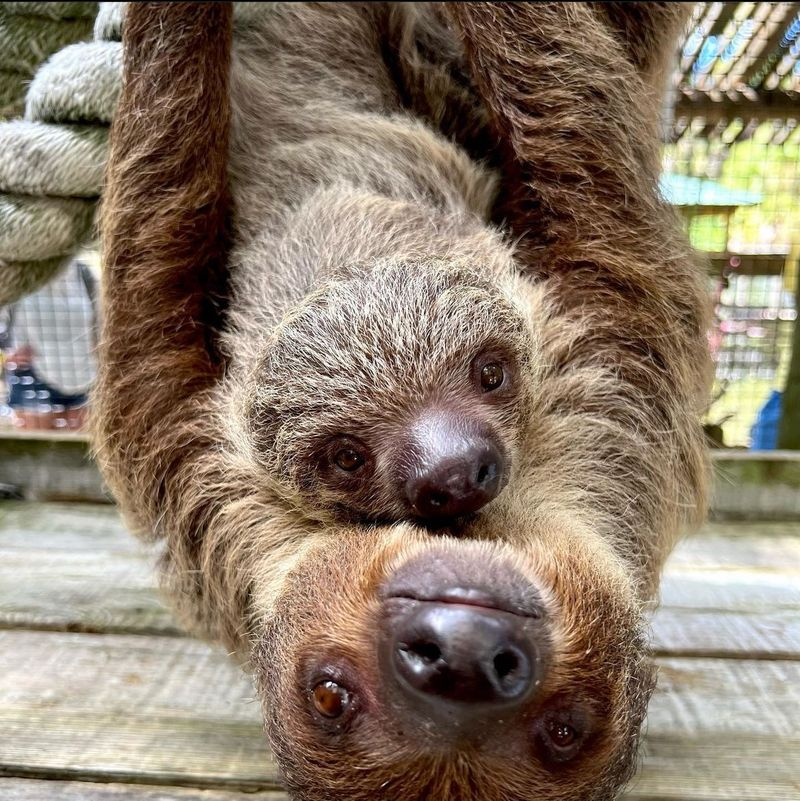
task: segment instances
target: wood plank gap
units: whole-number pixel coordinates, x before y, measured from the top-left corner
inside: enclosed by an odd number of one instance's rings
[[[124,635],[172,638],[187,638],[187,634],[176,626],[171,628],[143,625],[143,626],[108,624],[101,625],[85,624],[79,621],[72,621],[63,623],[57,622],[52,623],[27,620],[17,620],[0,618],[0,631],[27,631],[61,633]]]
[[[273,792],[286,791],[280,783],[266,779],[262,780],[246,780],[231,778],[218,778],[206,777],[196,774],[189,776],[168,773],[152,774],[130,773],[123,771],[116,772],[108,769],[96,770],[81,768],[49,768],[10,764],[0,764],[0,779],[9,778],[52,781],[75,781],[90,784],[94,783],[187,788],[199,790],[222,790],[252,794],[264,791]]]
[[[649,651],[651,657],[656,658],[716,659],[735,661],[741,662],[742,660],[764,662],[800,662],[800,655],[787,653],[785,654],[768,651],[761,652],[748,650],[746,654],[739,652],[726,651],[710,649],[709,650],[669,648],[670,649],[656,648]]]

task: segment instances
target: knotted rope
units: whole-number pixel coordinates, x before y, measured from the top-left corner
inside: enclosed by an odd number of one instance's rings
[[[80,2],[8,2],[0,5],[0,114],[7,118],[22,112],[21,98],[26,88],[23,118],[0,123],[0,305],[9,303],[49,281],[91,234],[108,148],[108,131],[121,85],[122,61],[121,29],[124,3],[98,3]],[[90,37],[94,25],[94,41],[81,41]]]

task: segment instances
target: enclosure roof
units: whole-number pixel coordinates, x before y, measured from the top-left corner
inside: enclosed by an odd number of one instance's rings
[[[698,2],[681,46],[678,65],[671,83],[678,91],[676,112],[694,115],[712,112],[722,116],[748,115],[756,112],[761,116],[797,116],[800,95],[800,2]]]

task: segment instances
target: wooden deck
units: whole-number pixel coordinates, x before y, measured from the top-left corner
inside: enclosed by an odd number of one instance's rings
[[[0,800],[5,801],[246,801],[286,801],[262,736],[260,716],[249,681],[223,652],[182,636],[155,593],[150,556],[123,529],[113,506],[0,503]],[[651,703],[642,769],[625,797],[631,801],[798,801],[800,797],[800,524],[727,524],[709,525],[673,554],[663,588],[663,605],[654,618],[654,647],[660,666],[659,690]]]

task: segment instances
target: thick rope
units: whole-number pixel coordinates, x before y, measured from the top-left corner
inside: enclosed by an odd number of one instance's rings
[[[0,124],[0,305],[11,303],[52,279],[92,235],[94,215],[101,191],[108,146],[108,129],[116,107],[122,81],[122,29],[126,3],[40,2],[8,2],[0,4],[0,119],[23,116]],[[236,15],[240,19],[263,13],[269,4],[236,3]],[[78,41],[88,38],[93,26],[94,41]],[[27,91],[23,108],[21,97]]]
[[[108,127],[112,118],[121,83],[121,43],[122,3],[102,3],[99,14],[97,3],[64,2],[56,3],[21,2],[0,4],[0,108],[19,111],[18,90],[27,89],[23,119],[0,123],[0,305],[9,303],[49,282],[90,236],[107,156]],[[90,36],[94,25],[97,41],[79,41]]]

